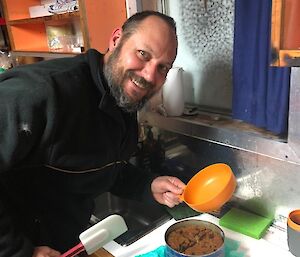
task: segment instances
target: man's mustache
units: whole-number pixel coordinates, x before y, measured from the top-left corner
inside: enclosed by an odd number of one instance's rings
[[[131,79],[137,82],[139,86],[145,89],[154,88],[154,85],[150,82],[149,82],[142,77],[141,77],[137,75],[132,71],[127,71],[127,72],[126,76]]]

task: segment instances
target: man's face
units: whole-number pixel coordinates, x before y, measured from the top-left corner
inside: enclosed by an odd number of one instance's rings
[[[116,46],[110,54],[105,64],[104,73],[110,87],[111,92],[116,99],[118,105],[126,110],[130,112],[136,111],[142,108],[146,101],[161,88],[165,81],[167,73],[172,66],[176,56],[177,48],[177,42],[175,33],[169,28],[167,24],[159,18],[154,16],[150,16],[143,21],[135,32],[126,40],[119,39]]]

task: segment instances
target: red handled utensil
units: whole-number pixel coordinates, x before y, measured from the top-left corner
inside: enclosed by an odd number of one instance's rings
[[[63,257],[71,257],[75,256],[80,253],[84,251],[85,251],[85,249],[82,243],[79,243],[79,244],[69,250],[60,256]]]
[[[116,238],[128,230],[127,226],[123,218],[119,215],[113,214],[104,219],[83,232],[79,236],[81,242],[60,256],[63,257],[73,257],[82,252],[86,251],[88,255],[92,254],[104,245],[112,240]]]

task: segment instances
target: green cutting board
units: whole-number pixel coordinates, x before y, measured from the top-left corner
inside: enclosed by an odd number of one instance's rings
[[[272,219],[263,217],[246,211],[235,208],[233,208],[225,214],[219,221],[219,224],[222,226],[238,232],[256,239],[260,239],[264,234],[272,222]]]

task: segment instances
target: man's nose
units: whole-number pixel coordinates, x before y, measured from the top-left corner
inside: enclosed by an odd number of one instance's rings
[[[143,75],[144,79],[148,81],[148,82],[154,84],[152,85],[156,85],[157,75],[158,74],[157,67],[155,64],[151,63],[146,63],[148,64],[144,67],[143,71]]]

